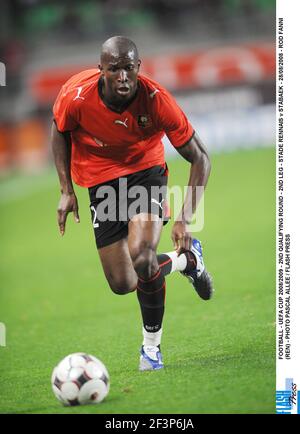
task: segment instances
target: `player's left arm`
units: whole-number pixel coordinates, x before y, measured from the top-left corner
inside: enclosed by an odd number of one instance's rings
[[[187,191],[182,209],[176,220],[172,229],[172,239],[174,243],[175,249],[179,252],[184,249],[187,250],[191,248],[192,236],[189,230],[188,226],[191,221],[199,203],[204,190],[207,184],[211,168],[210,160],[206,149],[198,135],[195,132],[191,139],[184,145],[176,149],[181,156],[191,164],[190,169],[190,174]]]

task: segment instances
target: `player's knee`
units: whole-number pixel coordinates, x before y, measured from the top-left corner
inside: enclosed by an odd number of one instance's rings
[[[152,277],[155,272],[156,264],[156,253],[154,248],[146,243],[142,243],[142,244],[134,248],[131,252],[131,256],[134,268],[138,276],[146,280]]]
[[[129,293],[134,291],[136,289],[136,285],[130,285],[129,282],[127,282],[121,279],[114,279],[112,278],[108,280],[108,281],[110,288],[115,294],[120,295],[125,295]]]

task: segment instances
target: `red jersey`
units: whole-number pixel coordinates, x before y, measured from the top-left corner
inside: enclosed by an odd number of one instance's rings
[[[161,140],[165,133],[174,147],[179,147],[185,144],[193,135],[193,129],[184,114],[168,91],[152,80],[141,75],[138,76],[139,85],[136,97],[127,108],[120,114],[108,108],[103,101],[99,93],[98,84],[101,72],[97,69],[90,69],[77,74],[69,79],[63,86],[54,104],[53,111],[58,131],[71,133],[72,147],[71,172],[74,182],[83,187],[89,187],[157,165],[165,165],[164,148]]]

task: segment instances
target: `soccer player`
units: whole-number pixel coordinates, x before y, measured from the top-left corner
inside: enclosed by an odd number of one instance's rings
[[[72,182],[89,189],[90,206],[97,247],[104,272],[109,285],[113,292],[121,295],[136,291],[143,322],[143,342],[140,353],[139,370],[154,370],[164,368],[160,348],[165,300],[165,276],[174,271],[179,271],[190,280],[199,296],[205,300],[210,299],[213,292],[212,281],[204,266],[200,241],[193,239],[188,227],[200,199],[195,192],[198,186],[205,187],[210,173],[210,160],[200,139],[170,93],[159,84],[139,73],[141,63],[136,45],[130,40],[119,35],[107,40],[103,45],[98,69],[86,70],[70,78],[63,86],[54,104],[51,143],[61,188],[61,196],[58,208],[58,223],[61,235],[65,234],[65,226],[68,213],[73,212],[75,221],[79,223],[78,204]],[[164,149],[161,139],[165,133],[183,159],[190,162],[189,189],[180,213],[172,227],[172,239],[176,250],[163,254],[156,253],[163,225],[167,219],[165,190],[168,172],[164,157]],[[129,213],[134,198],[129,192],[141,187],[147,192],[146,207],[144,202]],[[159,189],[159,196],[153,197],[153,186]],[[110,208],[109,217],[103,218],[105,208]],[[128,215],[124,217],[124,207]],[[123,186],[127,188],[124,196]]]

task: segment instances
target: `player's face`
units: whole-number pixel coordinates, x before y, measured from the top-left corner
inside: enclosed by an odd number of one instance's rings
[[[101,65],[100,68],[102,72],[104,80],[104,89],[106,98],[121,104],[130,100],[135,94],[137,87],[138,73],[140,64],[140,60],[137,59],[133,51],[129,51],[126,53],[121,55],[119,54],[115,55],[112,53],[106,56]]]

